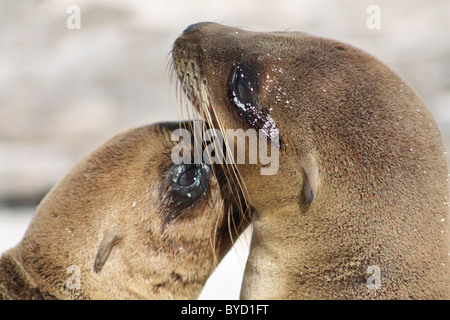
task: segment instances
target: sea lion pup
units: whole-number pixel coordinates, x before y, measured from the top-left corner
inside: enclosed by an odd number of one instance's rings
[[[274,175],[261,175],[261,165],[237,164],[238,171],[245,185],[250,204],[255,208],[253,237],[240,296],[247,299],[430,299],[444,298],[448,289],[448,195],[448,171],[441,133],[422,100],[408,84],[381,62],[361,50],[340,42],[297,32],[260,33],[246,31],[213,23],[200,23],[188,27],[175,42],[172,51],[173,67],[189,99],[211,124],[222,130],[230,128],[259,129],[270,138],[272,147],[279,141],[279,169]]]
[[[78,163],[63,180],[58,183],[42,201],[22,241],[14,248],[4,253],[0,260],[0,298],[5,299],[193,299],[198,297],[206,280],[231,246],[233,241],[248,223],[239,210],[240,206],[233,204],[235,192],[228,188],[225,177],[207,164],[175,164],[171,159],[171,153],[176,143],[171,140],[171,133],[180,126],[178,122],[143,126],[116,135]]]

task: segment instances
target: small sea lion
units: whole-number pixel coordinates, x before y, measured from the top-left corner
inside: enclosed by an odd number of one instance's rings
[[[237,199],[237,193],[228,186],[228,182],[220,170],[204,163],[197,164],[173,163],[171,154],[176,142],[171,140],[171,133],[180,126],[178,122],[149,125],[129,130],[114,136],[77,164],[49,193],[40,204],[21,242],[15,247],[4,253],[0,259],[0,299],[194,299],[198,297],[206,280],[232,245],[233,241],[248,225],[249,219]]]

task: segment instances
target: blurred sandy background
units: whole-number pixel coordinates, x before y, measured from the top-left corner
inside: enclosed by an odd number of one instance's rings
[[[382,60],[407,80],[422,95],[441,128],[450,152],[450,0],[421,1],[407,0],[385,1],[346,0],[342,1],[279,1],[230,0],[224,1],[178,1],[60,0],[1,0],[0,5],[0,252],[16,244],[23,235],[35,207],[51,186],[67,172],[79,159],[118,131],[148,123],[166,120],[176,120],[174,87],[171,88],[166,70],[167,58],[173,41],[188,25],[201,21],[213,21],[260,31],[298,30],[340,40],[362,48]],[[239,247],[234,249],[210,280],[201,297],[208,299],[237,299],[246,256],[247,237]],[[70,15],[66,11],[70,5],[77,5],[81,11],[81,30],[68,30],[66,22]],[[371,5],[377,5],[381,11],[381,29],[368,30],[366,22],[370,15],[366,10]]]

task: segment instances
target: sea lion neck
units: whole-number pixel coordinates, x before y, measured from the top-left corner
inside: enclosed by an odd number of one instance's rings
[[[19,300],[23,299],[30,300],[53,300],[57,298],[47,292],[41,291],[33,281],[32,277],[24,267],[18,249],[13,248],[3,254],[0,259],[0,279],[10,279],[10,282],[0,283],[0,300]]]

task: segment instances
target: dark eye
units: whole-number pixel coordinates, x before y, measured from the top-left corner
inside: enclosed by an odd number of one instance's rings
[[[207,191],[210,171],[210,166],[205,164],[193,164],[189,165],[183,164],[176,165],[171,169],[172,183],[173,184],[171,187],[173,196],[179,200],[186,198],[190,199],[194,201],[202,197],[205,192]]]
[[[202,201],[207,195],[209,189],[209,185],[211,170],[210,166],[206,164],[181,164],[171,166],[166,172],[163,184],[161,187],[162,203],[164,206],[164,213],[169,221],[181,215]]]
[[[229,95],[231,102],[238,114],[251,128],[264,130],[262,131],[271,138],[276,135],[278,135],[276,123],[272,118],[267,108],[262,105],[258,96],[258,77],[261,77],[261,73],[254,68],[243,65],[239,63],[237,63],[231,67],[231,73],[229,85]]]
[[[240,67],[236,67],[232,76],[231,85],[231,92],[233,99],[233,101],[237,107],[245,111],[254,106],[254,91],[249,80]]]
[[[178,179],[178,184],[183,187],[188,187],[192,185],[198,180],[201,173],[196,166],[192,166],[181,174],[181,175]]]
[[[251,99],[252,91],[253,91],[250,87],[248,83],[247,83],[241,78],[240,78],[236,80],[236,86],[235,93],[236,97],[242,104],[246,105],[251,103]]]

